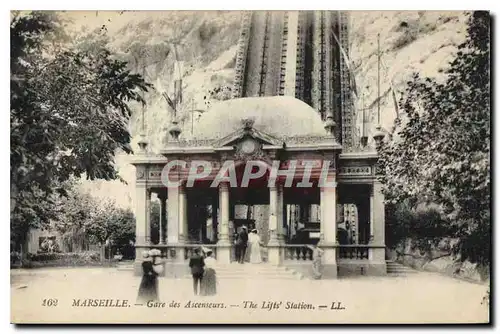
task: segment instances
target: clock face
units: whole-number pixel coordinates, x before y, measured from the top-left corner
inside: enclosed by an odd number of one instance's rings
[[[241,146],[241,151],[246,154],[250,154],[254,152],[256,150],[257,146],[254,140],[247,140],[243,142]]]

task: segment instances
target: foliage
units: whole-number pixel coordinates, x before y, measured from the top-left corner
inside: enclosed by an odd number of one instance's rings
[[[130,240],[135,240],[135,218],[130,209],[125,209],[117,207],[113,201],[102,201],[97,199],[86,193],[81,193],[74,189],[67,197],[62,199],[62,211],[55,224],[56,230],[63,235],[63,238],[68,239],[73,243],[81,242],[82,239],[91,243],[103,245],[108,240],[112,240],[114,244],[128,244]]]
[[[47,196],[45,191],[41,191],[36,185],[33,188],[19,191],[17,195],[18,199],[18,203],[23,203],[19,205],[11,212],[10,230],[11,242],[13,249],[18,249],[19,245],[23,245],[25,241],[25,237],[30,227],[37,228],[42,228],[47,227],[47,222],[56,219],[61,212],[60,201],[60,197],[59,193],[52,193]],[[73,179],[63,183],[53,182],[53,187],[61,193],[66,194],[74,185]]]
[[[85,261],[96,261],[100,260],[100,255],[96,252],[84,252],[80,253],[49,253],[31,254],[27,257],[32,261],[46,262],[51,261],[63,259],[82,259]]]
[[[33,12],[28,14],[15,16],[11,22],[11,110],[10,114],[11,130],[11,225],[22,234],[31,226],[35,227],[46,226],[56,213],[51,212],[53,192],[65,194],[65,188],[59,186],[72,177],[80,177],[84,175],[89,179],[117,179],[118,175],[114,165],[114,155],[118,149],[131,154],[130,137],[127,126],[131,113],[128,103],[134,101],[143,102],[140,92],[147,90],[149,86],[140,75],[132,74],[127,69],[127,63],[114,59],[109,51],[100,44],[90,47],[79,47],[73,43],[66,43],[61,34],[62,24],[54,14],[49,12]]]
[[[441,213],[437,208],[429,207],[414,209],[406,202],[396,204],[386,204],[386,245],[392,249],[409,239],[412,240],[413,246],[423,252],[429,252],[432,247],[437,247],[440,241],[454,233],[454,226],[447,220],[443,218]]]
[[[156,201],[151,201],[150,214],[150,222],[151,230],[150,228],[151,238],[151,242],[154,244],[158,244],[160,240],[160,207],[160,203]]]
[[[28,254],[28,262],[30,268],[49,267],[59,267],[66,266],[70,267],[81,266],[95,266],[110,265],[109,261],[105,261],[98,252],[88,251],[87,252],[69,253],[54,253],[32,254]]]
[[[95,200],[89,195],[80,193],[74,189],[71,189],[65,196],[58,199],[59,210],[57,216],[53,219],[55,230],[61,235],[63,242],[67,245],[71,246],[71,251],[81,251],[85,250],[87,242],[85,227],[94,217],[97,209]]]
[[[462,255],[462,261],[467,259],[475,263],[488,264],[490,249],[490,83],[489,32],[490,20],[488,12],[475,12],[470,16],[467,40],[459,46],[458,53],[448,69],[446,82],[440,83],[430,78],[422,78],[416,73],[408,83],[405,95],[400,102],[400,108],[406,112],[407,121],[403,124],[400,119],[397,124],[397,130],[391,141],[384,143],[381,149],[380,167],[386,172],[382,180],[387,201],[392,204],[407,202],[414,208],[418,202],[434,202],[440,206],[445,217],[453,226],[450,237],[456,237],[460,239],[454,250]]]
[[[213,101],[223,101],[231,99],[232,94],[232,90],[231,86],[225,85],[221,85],[209,90],[207,95],[204,96],[204,102],[207,109],[211,107]]]

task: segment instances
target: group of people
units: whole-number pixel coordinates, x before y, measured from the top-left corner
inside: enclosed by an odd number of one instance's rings
[[[193,279],[193,287],[195,295],[212,296],[217,293],[217,283],[215,267],[216,260],[213,256],[213,250],[204,248],[195,248],[193,256],[190,257],[189,266]],[[158,301],[158,276],[163,272],[163,261],[161,258],[161,252],[156,249],[143,252],[142,273],[143,274],[139,288],[138,297],[138,302]]]
[[[249,259],[249,263],[257,264],[262,262],[261,248],[262,244],[260,237],[256,229],[252,229],[250,234],[248,234],[246,226],[242,226],[240,232],[237,234],[235,242],[235,251],[236,259],[239,263],[243,264],[246,259],[247,248],[250,248]]]
[[[216,294],[217,290],[217,283],[215,267],[216,261],[213,257],[213,251],[206,248],[196,248],[193,255],[190,259],[189,264],[193,280],[193,290],[195,295],[212,296]]]
[[[212,250],[204,247],[199,247],[194,250],[194,254],[190,257],[189,266],[193,280],[193,290],[195,295],[208,296],[212,296],[217,293],[216,262]],[[139,289],[138,300],[144,302],[158,300],[158,281],[157,277],[162,273],[163,268],[163,260],[161,260],[161,251],[154,249],[143,253],[142,271],[143,275]],[[249,263],[262,263],[261,249],[262,243],[256,229],[253,229],[249,235],[247,229],[244,225],[238,234],[235,243],[236,255],[238,263],[244,263],[248,246],[250,249]],[[313,252],[313,261],[312,265],[313,277],[316,279],[320,279],[322,275],[321,271],[321,259],[324,252],[316,245],[310,246]]]

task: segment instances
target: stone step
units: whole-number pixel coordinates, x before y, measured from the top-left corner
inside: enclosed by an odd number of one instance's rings
[[[133,266],[118,266],[116,269],[119,271],[132,271],[134,270]]]
[[[395,270],[387,270],[387,272],[391,272],[396,273],[400,272],[405,273],[412,273],[417,272],[412,270],[397,269]]]
[[[390,274],[402,274],[415,273],[419,272],[414,269],[393,261],[388,261],[386,262],[387,268],[387,273]]]
[[[402,266],[401,267],[397,266],[387,266],[388,269],[397,270],[403,270],[416,271],[412,268]]]

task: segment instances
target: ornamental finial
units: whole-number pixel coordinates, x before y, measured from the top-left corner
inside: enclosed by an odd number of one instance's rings
[[[169,130],[169,132],[171,136],[171,140],[174,142],[178,142],[179,140],[179,135],[180,135],[182,131],[180,127],[179,128],[178,123],[175,119],[173,122],[172,120],[172,125]]]
[[[324,127],[327,132],[327,134],[333,137],[335,136],[335,132],[336,124],[333,118],[333,115],[329,114],[328,114]]]
[[[373,135],[376,145],[377,148],[379,148],[381,143],[385,136],[385,134],[382,130],[382,128],[380,124],[378,124],[375,129],[375,133]]]
[[[148,142],[144,133],[142,133],[139,140],[138,145],[140,149],[140,153],[145,154],[147,151]]]
[[[252,129],[255,122],[255,119],[251,118],[246,118],[241,120],[244,130],[250,130]]]

